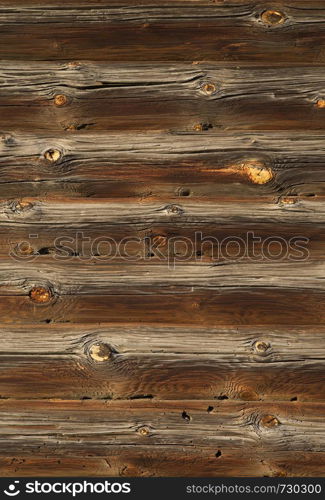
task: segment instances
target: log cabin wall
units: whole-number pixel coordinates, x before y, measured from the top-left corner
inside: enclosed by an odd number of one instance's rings
[[[5,476],[320,476],[325,474],[325,299],[324,234],[325,212],[325,2],[321,0],[296,0],[261,2],[243,0],[78,0],[0,0],[0,286],[0,475]]]

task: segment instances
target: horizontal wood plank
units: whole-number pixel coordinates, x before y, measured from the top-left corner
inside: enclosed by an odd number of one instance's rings
[[[106,456],[111,446],[125,445],[164,446],[213,446],[222,453],[228,450],[246,450],[249,445],[251,451],[272,453],[293,451],[312,452],[324,452],[324,437],[323,405],[302,403],[242,403],[206,401],[159,402],[149,401],[115,402],[27,401],[1,400],[0,405],[0,422],[1,428],[0,447],[1,455],[18,453],[22,456],[32,452],[37,456],[46,456],[50,452],[55,456],[83,456],[90,453],[95,456]],[[25,439],[23,451],[21,447],[21,436]]]
[[[308,221],[312,216],[322,218],[325,180],[323,134],[309,134],[293,133],[287,137],[274,133],[247,135],[216,134],[210,135],[198,134],[124,135],[88,134],[70,135],[39,136],[30,134],[4,134],[2,138],[0,180],[0,221],[43,218],[46,223],[59,219],[63,222],[73,223],[73,216],[80,222],[110,220],[116,210],[121,216],[120,220],[136,222],[136,214],[155,219],[168,215],[202,216],[228,219],[243,214],[243,208],[234,202],[245,202],[244,213],[259,220]],[[232,202],[225,215],[224,202]],[[81,203],[88,203],[87,211],[83,211]],[[60,211],[59,202],[66,204]],[[107,206],[106,200],[112,201],[112,205]]]
[[[227,261],[218,265],[189,263],[183,262],[176,265],[169,265],[159,263],[155,265],[126,263],[118,264],[96,261],[81,261],[75,257],[69,258],[68,262],[59,262],[48,255],[41,260],[29,263],[27,271],[25,263],[11,258],[3,259],[0,263],[0,295],[27,295],[33,287],[42,286],[47,287],[52,290],[53,300],[59,295],[102,295],[116,293],[136,293],[142,288],[143,293],[149,292],[154,288],[160,288],[166,292],[178,293],[180,291],[191,292],[195,289],[218,290],[225,288],[233,289],[237,287],[272,287],[276,289],[287,288],[288,290],[302,288],[324,291],[325,286],[324,277],[325,266],[324,262],[303,260],[303,262],[270,260],[265,259],[257,262],[245,262]]]
[[[324,63],[324,45],[325,37],[324,6],[317,0],[305,4],[293,2],[280,2],[279,9],[283,8],[283,21],[273,26],[261,21],[261,15],[268,7],[256,2],[251,3],[233,2],[213,4],[186,2],[182,4],[144,5],[118,5],[114,2],[107,2],[92,9],[82,6],[78,8],[48,5],[44,17],[44,7],[33,3],[10,5],[10,10],[4,5],[0,11],[1,38],[3,43],[0,50],[0,59],[65,60],[147,61],[193,61],[202,60],[242,62],[247,61],[265,64],[265,60],[290,63]],[[17,37],[17,22],[19,22],[19,37]],[[233,36],[234,30],[236,34],[235,42]]]
[[[47,397],[80,399],[84,398],[131,399],[135,398],[200,399],[206,398],[252,400],[272,400],[325,401],[324,383],[325,375],[324,328],[276,327],[262,329],[255,327],[231,327],[207,328],[148,325],[140,327],[130,325],[93,327],[47,324],[43,326],[8,327],[3,325],[0,329],[0,339],[1,343],[0,394],[2,398],[43,398]]]
[[[216,288],[212,290],[198,290],[186,289],[175,291],[157,287],[152,289],[139,287],[120,294],[116,288],[110,295],[60,295],[56,300],[41,304],[34,303],[27,294],[30,289],[28,283],[23,295],[1,295],[0,308],[2,322],[8,324],[25,325],[59,323],[75,323],[79,325],[83,323],[97,324],[103,322],[124,324],[127,320],[128,324],[145,323],[172,325],[204,325],[208,326],[227,325],[257,325],[261,326],[277,324],[286,325],[325,325],[325,291],[312,288],[258,287],[250,287]]]
[[[0,79],[2,86],[0,101],[0,128],[7,131],[28,130],[38,131],[75,132],[84,130],[97,131],[125,132],[149,130],[153,131],[202,130],[207,133],[212,130],[220,131],[275,130],[324,130],[324,109],[317,105],[325,95],[325,78],[323,68],[279,68],[229,67],[220,65],[193,64],[130,64],[56,63],[14,62],[8,61],[0,64]]]
[[[111,263],[119,262],[150,263],[196,262],[198,264],[232,261],[248,261],[257,262],[261,260],[292,261],[300,262],[306,259],[321,262],[324,258],[323,243],[325,227],[321,224],[278,224],[270,223],[259,224],[248,222],[244,224],[185,223],[174,221],[158,224],[78,224],[69,226],[57,224],[46,225],[42,224],[8,223],[0,227],[0,256],[5,257],[11,256],[26,263],[41,261],[45,255],[52,255],[53,260],[68,260],[75,255],[81,260],[104,260]]]

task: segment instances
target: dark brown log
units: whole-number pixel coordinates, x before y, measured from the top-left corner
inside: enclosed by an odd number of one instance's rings
[[[163,288],[144,289],[139,286],[122,293],[115,289],[112,294],[102,295],[61,295],[55,300],[39,305],[29,299],[27,285],[23,295],[7,295],[0,298],[0,310],[2,322],[8,324],[27,325],[57,323],[97,324],[103,322],[124,324],[149,323],[156,325],[203,325],[207,326],[230,325],[258,325],[262,327],[266,325],[323,325],[325,321],[325,294],[323,290],[301,288],[293,289],[281,287],[244,287],[216,288],[212,290],[179,290],[174,293]]]
[[[2,42],[0,53],[1,59],[62,60],[151,61],[196,61],[200,60],[242,62],[262,64],[276,62],[285,63],[324,64],[324,44],[325,38],[324,5],[317,0],[309,2],[277,2],[277,7],[281,13],[278,24],[270,25],[262,15],[269,6],[260,3],[226,2],[216,4],[189,1],[181,4],[145,5],[120,5],[115,2],[106,2],[93,10],[88,7],[70,8],[60,5],[37,6],[34,2],[10,4],[10,10],[4,5],[0,11],[1,35]],[[17,37],[17,23],[19,23],[19,37]]]

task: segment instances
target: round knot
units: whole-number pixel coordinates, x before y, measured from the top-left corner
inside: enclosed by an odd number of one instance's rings
[[[54,97],[54,102],[55,106],[61,107],[67,104],[68,100],[68,99],[65,95],[61,94],[59,94]]]
[[[207,81],[208,82],[204,82],[201,87],[201,90],[205,95],[210,96],[216,93],[217,89],[216,85],[213,82]]]
[[[256,341],[254,344],[254,349],[256,353],[261,355],[265,354],[270,347],[270,345],[268,342],[262,341]]]
[[[48,149],[44,154],[44,158],[49,162],[54,163],[58,161],[61,157],[61,152],[57,149]]]
[[[283,24],[285,20],[285,16],[282,12],[274,10],[265,10],[261,15],[261,19],[263,23],[272,26]]]
[[[35,287],[30,290],[29,295],[30,298],[33,302],[41,304],[47,303],[52,299],[53,295],[50,289],[43,287],[38,286],[40,287]]]
[[[112,355],[112,350],[109,345],[102,343],[97,343],[92,345],[91,345],[89,349],[89,354],[92,359],[93,360],[97,362],[104,362],[110,359]]]

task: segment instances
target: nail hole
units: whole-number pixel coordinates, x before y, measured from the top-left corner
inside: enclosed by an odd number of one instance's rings
[[[223,453],[219,450],[218,450],[215,455],[217,457],[215,458],[220,458],[222,454]]]
[[[292,401],[297,401],[298,398],[297,397],[293,397],[289,400]]]
[[[189,188],[180,188],[178,192],[179,196],[187,197],[190,196],[191,192]]]
[[[208,406],[207,411],[209,413],[211,413],[214,409],[214,407],[212,406]]]
[[[216,397],[216,399],[221,400],[227,400],[229,399],[228,396],[224,395],[220,395]]]
[[[188,412],[184,411],[182,413],[182,417],[185,421],[189,422],[191,420],[191,416],[186,413]]]

